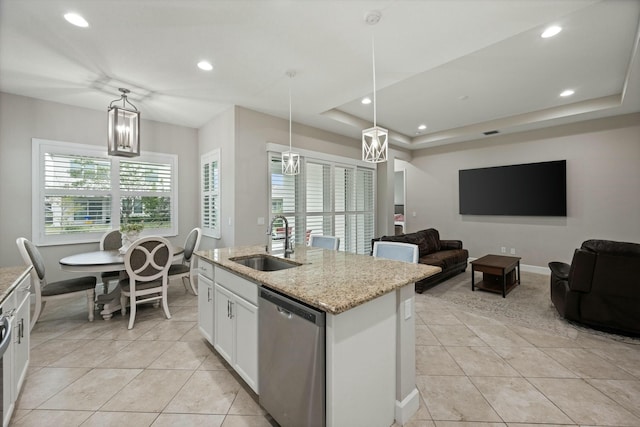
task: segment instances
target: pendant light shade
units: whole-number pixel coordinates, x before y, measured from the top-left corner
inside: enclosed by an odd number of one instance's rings
[[[299,154],[292,151],[292,113],[291,90],[291,83],[289,86],[289,151],[283,152],[282,155],[282,170],[283,174],[288,175],[298,175],[300,172],[300,158]],[[287,74],[291,80],[295,76],[295,72],[290,71]]]
[[[362,159],[368,162],[375,163],[386,162],[388,155],[388,130],[377,125],[376,81],[375,64],[375,45],[373,35],[372,37],[372,53],[373,75],[373,109],[374,113],[373,122],[373,127],[366,129],[362,131]],[[381,15],[380,11],[372,11],[364,18],[368,25],[374,25],[379,22]]]
[[[128,89],[118,88],[122,94],[120,98],[111,102],[108,109],[108,154],[115,156],[135,157],[140,155],[140,145],[139,141],[140,135],[140,113],[136,107],[128,101],[127,95],[130,91]],[[117,101],[122,101],[122,107],[114,105]]]

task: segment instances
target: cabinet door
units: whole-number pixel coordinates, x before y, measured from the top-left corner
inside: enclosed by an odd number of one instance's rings
[[[198,278],[198,316],[199,330],[209,343],[214,344],[214,290],[213,281],[199,273]]]
[[[215,304],[214,315],[215,319],[214,326],[214,348],[231,364],[233,364],[233,319],[231,316],[231,305],[233,298],[233,294],[223,287],[214,283],[214,300]]]
[[[3,406],[3,416],[2,425],[7,426],[13,410],[13,369],[14,365],[13,361],[14,357],[14,343],[15,337],[11,337],[11,343],[2,357],[3,370],[3,374],[1,379],[3,392],[1,397]],[[14,317],[12,314],[16,307],[16,301],[15,292],[12,292],[6,299],[1,306],[3,315],[8,316],[12,318],[12,334],[14,333],[15,327]]]
[[[21,387],[25,378],[29,360],[30,334],[30,300],[28,294],[24,297],[17,310],[14,319],[13,337],[14,355],[14,365],[12,383],[13,398],[17,399]]]
[[[241,298],[236,296],[232,304],[232,316],[235,323],[235,347],[234,351],[235,361],[234,368],[238,373],[257,394],[258,390],[258,310],[257,306]]]

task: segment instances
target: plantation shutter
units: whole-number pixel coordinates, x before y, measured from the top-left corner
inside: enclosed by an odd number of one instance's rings
[[[220,238],[220,175],[219,165],[220,161],[220,154],[218,149],[201,156],[201,196],[202,200],[201,213],[201,227],[204,235],[216,238]]]

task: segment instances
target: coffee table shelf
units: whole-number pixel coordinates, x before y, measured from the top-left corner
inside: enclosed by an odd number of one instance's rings
[[[503,298],[514,288],[520,284],[520,257],[514,257],[495,255],[487,255],[470,262],[472,266],[471,272],[472,276],[472,292],[476,288],[487,291],[502,294]],[[475,272],[483,272],[483,279],[479,282],[475,284]]]

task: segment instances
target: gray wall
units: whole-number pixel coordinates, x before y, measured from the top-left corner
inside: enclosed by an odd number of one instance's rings
[[[106,109],[109,99],[105,99],[105,111],[99,111],[81,108],[4,93],[0,94],[0,267],[24,264],[14,243],[17,237],[31,238],[31,220],[32,216],[31,195],[31,152],[32,138],[37,138],[102,146],[106,148],[107,116]],[[197,130],[144,120],[141,125],[141,147],[143,151],[178,154],[179,192],[179,235],[169,239],[175,244],[182,245],[188,233],[198,222],[199,203],[198,198],[199,189],[197,168],[193,169],[193,164],[199,164]],[[58,260],[67,255],[92,250],[98,250],[98,243],[40,247],[41,252],[46,261],[48,280],[57,280],[68,274],[60,272]]]
[[[523,264],[546,268],[548,262],[554,260],[570,262],[574,249],[587,239],[594,238],[640,242],[640,113],[584,122],[488,139],[418,151],[411,162],[406,164],[407,176],[407,227],[409,232],[431,227],[437,228],[444,239],[462,239],[472,258],[476,258],[490,253],[499,254],[502,246],[515,249]],[[498,216],[461,216],[458,212],[458,170],[490,166],[567,159],[567,218]]]

